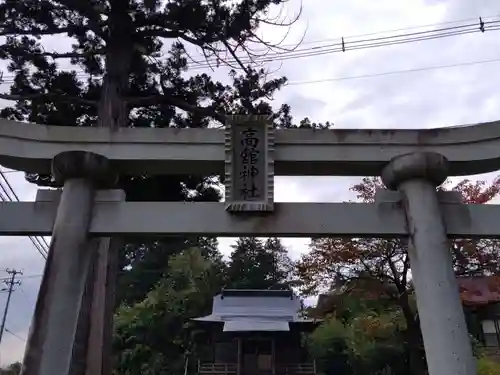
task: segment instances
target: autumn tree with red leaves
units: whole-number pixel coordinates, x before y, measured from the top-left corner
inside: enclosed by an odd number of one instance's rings
[[[369,299],[389,299],[399,308],[406,321],[407,331],[407,339],[410,349],[410,361],[413,374],[420,374],[424,372],[425,364],[418,316],[412,296],[411,269],[407,251],[407,241],[402,239],[357,238],[318,238],[311,241],[309,253],[304,255],[296,265],[302,281],[302,292],[306,295],[313,295],[326,290],[340,297],[348,295]],[[500,267],[497,261],[500,257],[500,241],[488,239],[458,239],[450,242],[455,271],[459,276],[480,275],[500,275]],[[481,181],[474,182],[465,179],[454,186],[448,181],[437,189],[455,191],[461,194],[463,203],[482,204],[489,202],[500,194],[500,179],[496,179],[491,185]],[[379,178],[367,177],[350,189],[357,194],[357,199],[367,204],[374,202],[376,190],[384,187]],[[333,297],[332,304],[336,303]]]

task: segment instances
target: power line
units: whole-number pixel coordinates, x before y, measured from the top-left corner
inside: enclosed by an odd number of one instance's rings
[[[463,66],[470,66],[489,63],[500,62],[500,58],[498,59],[494,59],[475,61],[440,65],[417,68],[408,69],[404,70],[397,70],[385,72],[352,76],[337,77],[333,77],[323,78],[315,80],[293,81],[287,83],[286,86],[303,85],[319,83],[338,81],[350,80],[383,76],[412,73],[433,70],[444,69]],[[11,173],[25,173],[22,171],[8,171]]]
[[[6,328],[5,327],[5,331],[10,334],[22,341],[26,342],[26,340],[22,338],[15,333]]]
[[[24,171],[14,170],[10,170],[8,171],[3,171],[4,175],[6,173],[25,173]]]
[[[352,35],[348,37],[355,37],[370,36],[383,34],[391,32],[395,32],[412,30],[426,28],[437,27],[454,24],[468,22],[477,21],[479,17],[473,17],[475,18],[470,18],[452,21],[449,21],[437,23],[422,25],[416,25],[402,28],[385,30],[385,31],[372,32],[363,34]],[[500,16],[500,14],[489,16],[481,18],[484,20],[486,20]],[[336,39],[329,39],[330,41]],[[338,39],[340,38],[335,38]]]
[[[443,69],[462,66],[469,66],[489,63],[500,62],[500,58],[488,60],[476,61],[433,66],[403,70],[393,71],[378,73],[362,75],[354,76],[338,77],[334,77],[315,80],[305,81],[300,81],[290,82],[286,85],[299,85],[319,83],[328,82],[348,80],[376,77],[390,75],[418,72],[432,70]]]
[[[28,305],[31,305],[30,299],[28,297],[22,286],[22,284],[19,289],[19,290],[23,296]]]
[[[458,20],[435,23],[431,24],[419,25],[410,26],[406,27],[373,32],[338,37],[325,39],[321,39],[313,41],[303,41],[301,45],[330,42],[336,40],[340,40],[343,38],[356,38],[370,36],[388,34],[386,33],[405,31],[427,28],[442,27],[440,26],[476,21],[477,25],[478,18],[486,22],[490,19],[499,17],[500,14],[484,17],[477,17]],[[295,44],[287,44],[282,47],[293,47]]]
[[[348,80],[368,78],[393,75],[427,71],[432,70],[444,69],[463,66],[471,66],[475,65],[491,63],[500,62],[500,59],[491,59],[489,60],[475,61],[442,65],[431,66],[404,70],[400,70],[377,73],[354,76],[337,77],[333,77],[314,80],[300,81],[292,81],[287,83],[286,86],[301,85]],[[26,277],[40,277],[43,275],[32,275]],[[9,171],[15,173],[23,173],[23,171]]]
[[[318,56],[332,53],[349,51],[386,46],[404,44],[480,32],[500,30],[500,20],[493,20],[484,22],[480,20],[480,25],[476,22],[424,31],[399,34],[373,38],[355,39],[357,38],[385,34],[389,32],[395,32],[419,29],[444,25],[448,25],[471,21],[476,19],[469,18],[461,21],[453,21],[427,25],[416,26],[337,38],[313,42],[307,42],[303,44],[323,43],[327,41],[342,40],[336,43],[299,49],[283,53],[275,53],[257,58],[253,61],[261,63],[270,62],[277,59],[281,61],[306,57]],[[374,77],[424,71],[429,70],[496,62],[500,60],[489,60],[428,67],[355,76],[328,78],[319,80],[291,82],[287,85],[296,85]],[[5,182],[0,181],[0,198],[4,201],[19,201],[19,198],[3,173],[15,173],[20,171],[0,171],[0,176]],[[39,253],[46,259],[49,245],[43,237],[29,237],[32,243]],[[216,63],[216,59],[212,58],[202,63],[191,63],[190,70],[209,68],[212,63]],[[242,57],[243,63],[252,63],[252,59]],[[236,60],[232,59],[231,63],[236,63]],[[1,83],[9,83],[8,79]],[[85,74],[83,71],[76,74]],[[346,40],[353,37],[352,41]]]
[[[477,33],[483,33],[487,31],[495,31],[500,29],[500,20],[496,20],[487,22],[463,25],[426,31],[394,35],[390,36],[364,39],[350,41],[342,37],[340,42],[322,46],[305,48],[287,52],[277,52],[254,58],[244,57],[238,59],[244,64],[250,64],[254,62],[261,63],[294,59],[306,57],[317,56],[340,52],[345,52],[364,49],[388,46],[405,44],[462,35]],[[217,64],[218,57],[208,58],[205,62],[195,62],[188,64],[188,68],[192,70],[207,68]],[[234,58],[228,60],[231,64],[238,63]]]
[[[483,21],[480,17],[479,22],[447,27],[424,31],[391,35],[382,37],[347,40],[354,37],[340,37],[340,42],[319,46],[296,49],[292,51],[268,53],[253,59],[247,56],[241,56],[237,58],[244,64],[262,63],[295,59],[300,58],[318,56],[335,53],[405,44],[464,35],[476,33],[483,33],[487,31],[495,31],[500,30],[500,20]],[[220,59],[216,57],[211,57],[202,62],[196,62],[188,63],[188,69],[191,70],[210,68],[217,63]],[[3,83],[12,83],[15,75],[4,76]],[[75,74],[80,77],[91,77],[85,71],[80,71]],[[237,64],[237,59],[231,58],[226,61],[231,64]],[[368,36],[384,33],[380,33],[364,34]],[[412,28],[406,28],[407,31]]]
[[[492,16],[478,17],[474,17],[451,21],[440,22],[436,23],[419,25],[408,26],[406,27],[365,33],[346,36],[349,38],[371,36],[375,35],[379,35],[391,32],[395,32],[404,31],[427,28],[434,27],[438,27],[446,25],[450,25],[460,23],[476,21],[479,19],[486,20],[500,16],[500,14],[490,15]],[[328,42],[335,40],[341,39],[342,37],[336,38],[331,38],[315,40],[306,40],[301,43],[302,45],[319,43]],[[39,4],[39,0],[24,0],[22,4],[30,3]],[[291,47],[295,46],[295,44],[284,44],[283,47]],[[204,56],[201,53],[200,56]]]
[[[43,276],[43,274],[34,274],[32,275],[24,275],[18,276],[18,279],[24,279],[35,278],[39,278]]]
[[[0,199],[5,202],[12,202],[16,201],[19,202],[20,200],[18,196],[2,170],[0,170]],[[44,237],[29,236],[29,238],[36,250],[41,254],[44,259],[47,259],[47,257],[49,246]]]
[[[400,70],[377,73],[354,76],[337,77],[333,77],[314,80],[300,81],[292,81],[287,83],[286,86],[313,84],[320,83],[329,82],[350,80],[376,77],[410,73],[427,71],[432,70],[444,69],[463,66],[470,66],[489,63],[500,62],[500,59],[491,59],[489,60],[475,61],[442,65],[424,67],[404,70]],[[27,277],[40,277],[43,275],[32,275]],[[9,171],[15,173],[23,173],[23,171]]]
[[[3,172],[4,174],[17,173],[21,172],[23,171],[11,170],[4,170]]]
[[[5,202],[11,202],[15,201],[19,202],[20,200],[18,196],[7,178],[4,171],[0,170],[0,199]],[[47,259],[47,257],[49,246],[47,242],[43,237],[30,236],[28,237],[37,251],[41,254],[44,259]]]
[[[459,31],[436,36],[427,36],[423,37],[421,36],[408,40],[392,42],[391,41],[387,42],[374,43],[351,47],[347,47],[345,51],[351,51],[363,49],[374,48],[382,46],[388,46],[435,39],[438,39],[451,36],[462,35],[480,32],[480,30],[474,30],[472,31]],[[336,47],[326,50],[303,53],[297,53],[279,57],[279,60],[282,61],[305,57],[310,57],[339,52],[343,52],[342,47]],[[276,58],[266,57],[262,58],[258,58],[258,62],[260,63],[276,61]],[[90,77],[89,75],[83,72],[76,72],[77,76],[84,77]],[[500,30],[500,25],[489,29],[492,31]],[[13,82],[11,80],[4,80],[1,84]],[[202,68],[201,63],[200,66],[192,68],[191,70]],[[206,63],[205,67],[209,67],[210,65]]]

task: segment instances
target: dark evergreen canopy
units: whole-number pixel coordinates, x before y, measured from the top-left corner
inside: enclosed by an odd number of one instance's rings
[[[257,56],[254,51],[257,42],[264,49],[273,47],[257,35],[256,31],[262,23],[273,24],[268,12],[271,7],[284,4],[287,0],[170,0],[166,1],[144,0],[37,0],[15,1],[8,0],[0,4],[0,35],[6,40],[0,47],[0,58],[8,62],[8,71],[3,74],[3,84],[11,84],[8,92],[0,95],[1,99],[11,100],[14,104],[0,111],[1,117],[60,126],[141,127],[194,127],[221,126],[226,114],[270,114],[276,126],[293,127],[288,105],[273,109],[270,103],[273,95],[287,80],[283,77],[269,79],[264,69],[252,68],[249,63]],[[156,201],[203,200],[216,201],[221,199],[216,176],[124,176],[120,178],[117,187],[126,190],[127,200]],[[213,252],[216,245],[213,241],[180,238],[167,240],[142,239],[126,246],[122,259],[123,266],[147,268],[148,274],[141,272],[126,282],[127,288],[121,290],[129,292],[134,284],[139,297],[150,289],[165,267],[170,255],[192,245],[199,245],[207,252]],[[218,82],[202,71],[190,69],[195,65],[185,49],[195,46],[212,65],[230,64],[235,68],[230,71],[231,85]],[[28,175],[27,179],[40,185],[52,185],[50,176]],[[299,126],[317,126],[305,118]],[[140,288],[132,281],[141,279]]]

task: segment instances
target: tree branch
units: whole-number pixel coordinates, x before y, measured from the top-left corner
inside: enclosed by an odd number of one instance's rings
[[[62,34],[74,31],[75,27],[50,28],[48,29],[38,29],[34,28],[31,30],[26,30],[14,29],[6,30],[11,26],[4,25],[0,25],[0,28],[2,28],[2,31],[0,31],[0,36],[4,36],[13,35],[17,36],[26,35],[41,36],[45,35],[49,35]]]
[[[363,266],[365,270],[370,276],[371,277],[375,279],[382,279],[380,280],[386,279],[390,281],[394,281],[395,280],[388,275],[382,274],[384,273],[380,271],[378,272],[374,272],[370,267],[364,260],[360,258],[359,260],[360,262]]]
[[[105,50],[104,49],[100,49],[95,51],[79,52],[67,52],[63,53],[51,52],[43,52],[38,55],[40,55],[55,58],[53,59],[64,58],[79,58],[89,56],[103,55],[105,54]]]
[[[201,40],[196,39],[178,31],[161,29],[146,29],[139,32],[140,36],[152,37],[175,38],[179,38],[192,44],[203,48],[205,45],[209,44],[224,40],[221,38],[212,38]]]
[[[213,109],[208,107],[201,107],[193,105],[187,103],[181,99],[176,98],[170,95],[163,95],[159,94],[145,97],[133,98],[125,98],[128,104],[132,106],[146,106],[158,104],[166,104],[174,106],[182,110],[200,115],[201,116],[210,117],[224,124],[230,120],[224,115],[219,113]]]
[[[407,282],[407,279],[408,271],[410,267],[409,257],[408,253],[406,253],[404,261],[404,263],[402,275],[402,282],[406,289]]]
[[[387,257],[389,258],[387,259],[389,267],[394,277],[394,280],[393,280],[397,289],[398,289],[399,293],[402,293],[405,288],[405,287],[399,277],[400,277],[399,273],[391,257]]]
[[[146,28],[141,30],[140,31],[139,29],[138,34],[142,36],[158,37],[169,38],[175,38],[179,37],[180,32],[176,31],[169,30],[163,29],[156,29]],[[150,26],[152,25],[147,25]]]
[[[233,57],[237,63],[241,68],[248,76],[249,72],[249,71],[242,62],[240,58],[236,55],[235,50],[234,51],[226,40],[221,41]]]
[[[49,100],[74,103],[91,106],[97,106],[98,102],[81,98],[68,96],[62,94],[54,93],[38,93],[36,94],[27,94],[23,95],[9,94],[0,94],[0,99],[14,101],[33,100],[42,98],[47,100],[44,101],[51,101]]]
[[[95,7],[92,6],[90,2],[83,1],[77,0],[57,0],[58,4],[59,3],[71,11],[72,10],[78,12],[82,17],[87,18],[88,22],[88,26],[87,27],[97,35],[103,37],[102,33],[103,34],[100,23],[100,12],[97,11]]]

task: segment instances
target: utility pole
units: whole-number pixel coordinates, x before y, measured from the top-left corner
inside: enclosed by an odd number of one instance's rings
[[[9,307],[11,296],[15,285],[20,285],[21,283],[22,282],[18,281],[15,280],[17,275],[22,275],[21,271],[7,269],[6,271],[10,276],[10,278],[2,280],[4,281],[4,282],[7,286],[7,292],[8,294],[3,316],[0,328],[0,343],[1,343],[3,335],[5,328],[5,324]]]

